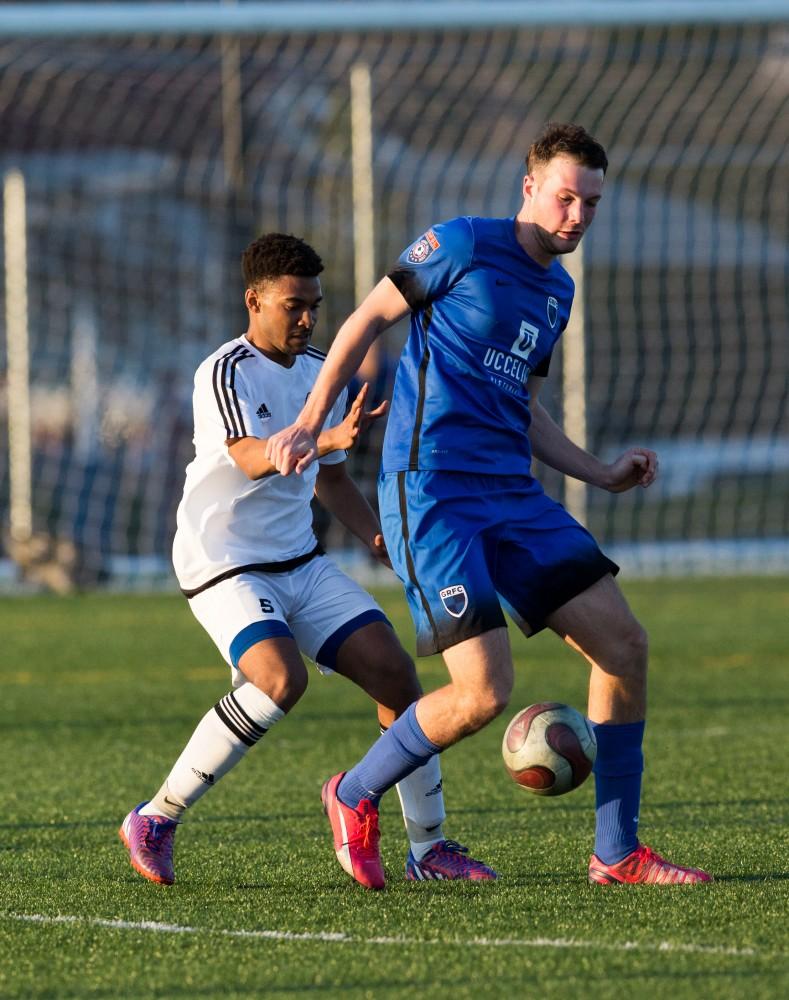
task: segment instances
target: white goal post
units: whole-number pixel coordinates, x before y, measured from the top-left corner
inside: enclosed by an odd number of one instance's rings
[[[632,24],[712,24],[783,21],[788,17],[784,0],[634,0],[563,0],[562,4],[525,0],[439,0],[411,4],[384,0],[345,0],[338,3],[320,2],[250,2],[239,4],[209,2],[140,4],[132,3],[8,3],[0,11],[0,33],[7,35],[46,36],[133,34],[258,34],[266,32],[313,33],[318,32],[413,29],[420,30],[560,25],[601,26]]]
[[[653,445],[661,454],[661,477],[652,489],[614,498],[542,469],[544,481],[632,573],[785,572],[789,567],[789,367],[786,348],[789,223],[786,207],[789,104],[789,19],[785,0],[652,0],[357,2],[0,4],[0,169],[7,180],[3,249],[5,326],[0,375],[0,438],[10,454],[0,470],[0,508],[11,529],[0,541],[0,569],[22,535],[32,541],[24,550],[61,563],[57,579],[85,585],[153,572],[169,579],[169,548],[184,466],[190,457],[190,382],[194,365],[242,323],[237,262],[242,247],[264,229],[303,234],[325,258],[326,303],[317,342],[325,347],[340,322],[407,244],[431,224],[460,214],[505,215],[517,211],[526,145],[545,120],[580,120],[606,145],[611,163],[604,201],[579,253],[567,260],[578,290],[573,318],[546,384],[545,401],[577,441],[608,457],[627,444]],[[375,436],[352,457],[354,471],[373,499],[379,441]],[[381,393],[389,392],[398,331],[369,364]],[[329,528],[333,547],[347,542],[336,526]]]

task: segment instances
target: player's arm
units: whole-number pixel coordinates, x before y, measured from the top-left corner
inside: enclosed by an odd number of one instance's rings
[[[626,491],[637,485],[648,487],[654,480],[657,474],[658,464],[656,453],[648,449],[639,447],[630,448],[612,463],[605,463],[573,442],[554,421],[537,398],[545,379],[532,374],[528,382],[532,420],[529,433],[533,454],[537,459],[560,472],[582,481],[615,493]]]
[[[410,312],[410,306],[391,280],[385,276],[340,328],[329,351],[317,380],[297,420],[268,439],[266,451],[267,460],[285,476],[294,471],[300,473],[317,457],[316,436],[339,393],[358,369],[370,346],[381,333]]]
[[[369,504],[347,472],[345,461],[335,464],[327,464],[321,465],[316,481],[315,494],[324,507],[368,547],[373,556],[391,568],[378,519]]]
[[[385,401],[374,410],[368,412],[365,407],[369,387],[366,382],[357,395],[346,416],[340,424],[322,431],[317,440],[317,456],[321,457],[336,451],[349,450],[355,445],[361,432],[371,423],[384,415],[388,405]],[[267,457],[267,445],[269,440],[248,436],[225,441],[232,459],[250,480],[257,480],[277,472],[276,468]]]

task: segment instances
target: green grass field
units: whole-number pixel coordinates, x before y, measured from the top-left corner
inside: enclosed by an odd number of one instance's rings
[[[0,604],[2,713],[0,805],[0,997],[252,997],[310,993],[324,997],[637,996],[770,998],[789,995],[787,964],[787,708],[789,704],[789,580],[765,578],[630,584],[626,594],[652,637],[651,699],[641,830],[643,839],[672,858],[710,868],[718,881],[708,887],[589,887],[584,876],[593,834],[593,782],[555,801],[534,797],[516,787],[503,772],[498,744],[514,710],[537,700],[559,700],[585,707],[585,668],[552,634],[525,641],[512,630],[519,670],[513,704],[499,721],[443,756],[448,831],[503,873],[496,884],[406,883],[402,877],[406,843],[395,795],[382,802],[383,852],[390,882],[383,893],[368,893],[349,880],[335,861],[318,794],[324,778],[354,761],[377,733],[372,704],[343,679],[314,676],[305,699],[192,813],[177,835],[175,887],[149,885],[132,871],[115,832],[126,811],[155,791],[199,718],[228,688],[228,671],[180,597],[103,595],[74,598],[8,598]],[[400,593],[379,594],[404,638],[412,636]],[[437,657],[420,663],[425,687],[443,684],[443,667]]]

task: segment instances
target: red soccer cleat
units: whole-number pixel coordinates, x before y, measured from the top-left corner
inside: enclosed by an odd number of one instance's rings
[[[646,845],[639,845],[635,850],[620,861],[612,865],[605,865],[594,853],[589,862],[588,876],[590,884],[610,884],[614,883],[671,885],[682,884],[696,884],[714,881],[709,873],[696,868],[679,866],[668,862]]]
[[[342,868],[363,886],[373,889],[384,889],[385,878],[379,850],[380,834],[378,824],[378,810],[368,799],[362,799],[356,810],[342,803],[336,794],[337,788],[345,773],[341,772],[328,780],[323,786],[321,796],[325,812],[330,822],[333,834],[335,853]]]

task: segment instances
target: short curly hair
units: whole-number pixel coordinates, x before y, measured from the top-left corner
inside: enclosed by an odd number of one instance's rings
[[[593,169],[602,169],[605,175],[608,165],[607,155],[602,145],[596,140],[580,125],[549,122],[544,127],[537,139],[531,144],[526,157],[526,168],[528,173],[533,173],[535,167],[546,164],[558,155],[568,155],[583,166]]]
[[[315,277],[323,271],[323,263],[320,257],[312,247],[301,239],[292,235],[277,233],[269,233],[263,235],[250,244],[244,251],[241,258],[242,272],[245,286],[249,288],[259,286],[261,283],[288,275],[304,277]]]

